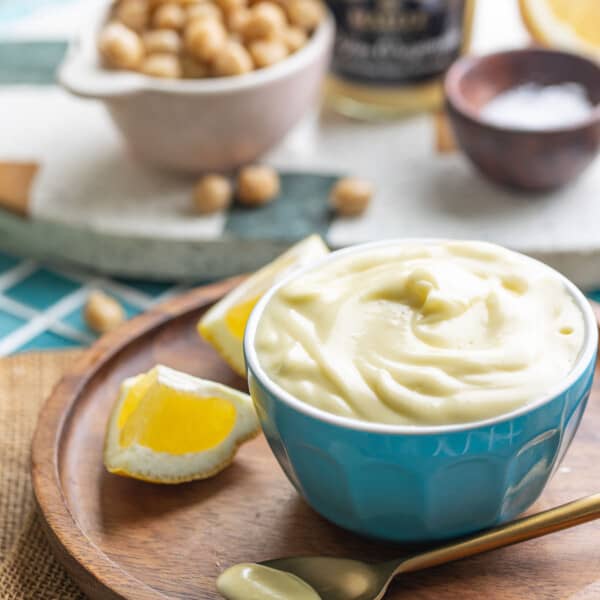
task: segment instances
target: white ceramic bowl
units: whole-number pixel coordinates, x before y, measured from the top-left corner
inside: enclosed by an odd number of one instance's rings
[[[136,155],[150,164],[180,171],[195,172],[230,169],[254,160],[276,144],[318,99],[321,83],[328,66],[334,34],[333,19],[329,16],[314,33],[305,47],[276,65],[240,76],[192,80],[163,80],[132,72],[108,70],[102,67],[97,50],[97,36],[108,15],[106,8],[97,15],[92,24],[72,46],[59,70],[58,77],[62,86],[75,95],[103,101],[117,126]]]

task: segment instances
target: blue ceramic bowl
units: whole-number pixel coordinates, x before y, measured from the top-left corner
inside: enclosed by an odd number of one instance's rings
[[[425,541],[459,536],[513,519],[536,500],[559,465],[576,432],[590,392],[595,364],[598,331],[591,307],[581,292],[569,281],[557,273],[583,314],[585,325],[584,346],[573,369],[557,389],[526,406],[496,418],[460,425],[438,426],[403,426],[372,423],[333,415],[298,400],[271,380],[261,367],[254,345],[257,326],[265,307],[278,288],[319,264],[295,272],[268,292],[257,305],[247,325],[244,343],[250,390],[265,434],[273,452],[291,483],[316,511],[337,525],[364,535],[395,541]],[[382,243],[354,247],[331,254],[321,264]]]

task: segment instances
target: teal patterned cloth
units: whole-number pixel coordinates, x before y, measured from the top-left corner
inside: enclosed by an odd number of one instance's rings
[[[169,283],[162,283],[103,278],[82,272],[58,270],[0,252],[0,356],[28,350],[56,349],[86,346],[95,340],[96,334],[88,328],[83,315],[84,306],[90,290],[101,290],[118,300],[124,307],[129,319],[154,304],[183,291],[185,287]]]
[[[0,85],[26,84],[43,85],[50,85],[54,83],[56,68],[61,62],[67,50],[67,41],[0,41]]]

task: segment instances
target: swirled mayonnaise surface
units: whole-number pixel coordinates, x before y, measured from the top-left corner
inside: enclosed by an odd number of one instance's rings
[[[558,384],[573,367],[585,338],[583,316],[561,279],[553,270],[524,256],[489,243],[448,241],[425,243],[410,242],[364,248],[362,252],[347,253],[292,280],[270,299],[257,326],[256,349],[260,365],[275,382],[301,401],[337,415],[386,424],[435,425],[471,422],[507,413],[538,398]]]

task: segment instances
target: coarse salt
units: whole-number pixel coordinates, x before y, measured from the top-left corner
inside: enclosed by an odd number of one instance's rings
[[[499,94],[484,106],[481,111],[481,115],[485,121],[492,124],[507,127],[529,130],[540,130],[566,127],[580,123],[588,117],[593,109],[592,105],[583,86],[577,83],[566,83],[548,86],[543,86],[533,83],[528,83],[510,89]]]

